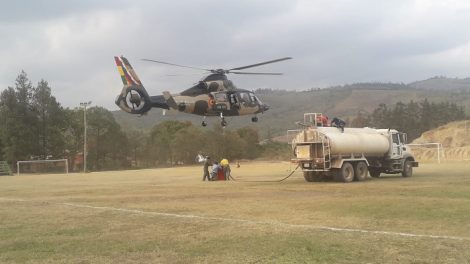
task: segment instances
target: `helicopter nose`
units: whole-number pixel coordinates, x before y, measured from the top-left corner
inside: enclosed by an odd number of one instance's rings
[[[263,104],[262,109],[263,107],[263,111],[265,111],[269,110],[270,106],[266,104]]]

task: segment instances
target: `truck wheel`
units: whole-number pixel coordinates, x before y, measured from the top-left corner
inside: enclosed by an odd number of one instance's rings
[[[373,168],[369,168],[369,172],[370,176],[376,178],[380,177],[381,172],[380,171],[380,170]]]
[[[353,178],[357,181],[363,181],[367,179],[368,171],[368,169],[366,163],[361,161],[362,162],[358,162],[355,167],[355,178]]]
[[[407,159],[404,163],[402,174],[402,177],[411,177],[413,172],[412,161],[408,160]]]
[[[324,177],[322,172],[316,171],[317,172],[312,172],[312,174],[311,178],[313,182],[320,182],[324,180]]]
[[[304,172],[304,178],[307,182],[311,182],[313,181],[312,172],[308,171]]]
[[[344,162],[341,168],[342,169],[337,170],[334,176],[335,180],[336,181],[348,183],[348,182],[352,182],[354,178],[354,169],[351,163],[347,162]]]
[[[308,182],[319,182],[323,180],[323,174],[321,172],[311,171],[306,171],[308,172],[304,172],[304,179]]]

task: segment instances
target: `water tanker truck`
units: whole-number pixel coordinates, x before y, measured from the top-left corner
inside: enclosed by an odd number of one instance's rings
[[[406,144],[406,134],[393,129],[357,128],[343,128],[323,126],[325,124],[318,121],[323,119],[321,113],[306,113],[304,116],[303,129],[289,132],[294,132],[292,143],[293,155],[292,162],[298,163],[303,172],[305,180],[309,182],[322,180],[332,176],[334,180],[343,182],[362,181],[367,178],[368,173],[373,177],[379,177],[381,173],[394,174],[400,174],[404,177],[412,177],[413,167],[418,167],[418,163],[414,158],[409,148]]]

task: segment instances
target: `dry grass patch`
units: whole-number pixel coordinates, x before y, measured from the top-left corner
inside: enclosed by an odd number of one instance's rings
[[[470,240],[440,239],[425,237],[407,237],[392,235],[323,230],[319,226],[400,232],[427,235],[453,236],[470,239],[470,163],[449,163],[445,164],[425,164],[416,170],[413,177],[388,176],[359,183],[344,184],[331,182],[309,183],[304,181],[301,173],[297,172],[285,182],[202,182],[202,167],[193,167],[61,175],[41,175],[0,178],[0,262],[20,262],[43,263],[65,262],[78,263],[115,262],[209,263],[213,262],[236,263],[316,263],[417,263],[464,263],[470,259]],[[233,168],[233,175],[239,179],[247,180],[280,179],[288,174],[289,163],[258,162],[242,164],[241,168]],[[200,216],[204,218],[184,218],[158,214],[153,212]],[[68,204],[107,208],[76,207]],[[228,219],[244,219],[249,221],[232,221]],[[112,208],[123,208],[127,211],[119,211]]]

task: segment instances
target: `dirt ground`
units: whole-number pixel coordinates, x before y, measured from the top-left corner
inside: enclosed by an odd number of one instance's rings
[[[470,162],[434,164],[420,164],[412,178],[390,175],[376,179],[346,184],[332,182],[306,183],[299,171],[284,182],[249,182],[284,178],[294,167],[286,162],[246,162],[239,168],[232,168],[232,173],[240,182],[202,182],[202,166],[130,171],[105,172],[82,174],[29,175],[0,177],[0,263],[7,263],[231,263],[470,263]]]

